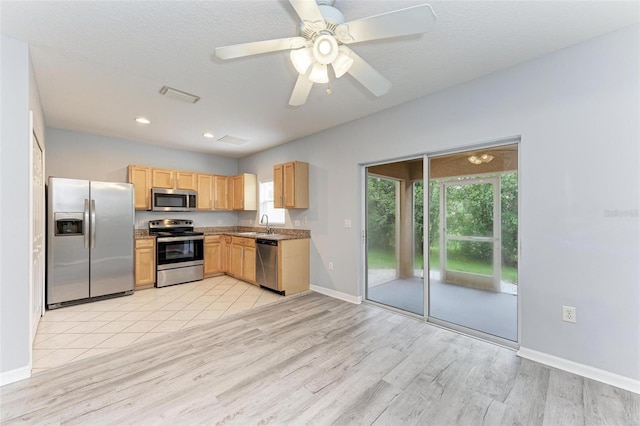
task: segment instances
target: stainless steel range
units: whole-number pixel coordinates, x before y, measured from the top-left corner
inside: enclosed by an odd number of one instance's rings
[[[157,236],[157,264],[156,287],[160,287],[201,280],[203,279],[204,236],[203,232],[194,232],[193,221],[180,219],[149,220],[149,234]]]

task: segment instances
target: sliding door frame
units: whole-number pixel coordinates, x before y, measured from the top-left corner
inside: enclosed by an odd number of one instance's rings
[[[427,322],[439,327],[465,335],[487,341],[508,348],[515,350],[519,349],[522,335],[521,330],[521,295],[522,281],[520,272],[522,259],[522,244],[520,230],[522,215],[522,171],[523,143],[521,134],[511,137],[493,140],[448,150],[428,151],[421,155],[415,155],[368,163],[361,163],[359,167],[361,195],[360,200],[361,209],[360,221],[361,225],[360,244],[361,251],[360,256],[361,260],[359,294],[359,299],[366,303],[381,307],[401,314]],[[518,170],[518,281],[517,308],[517,341],[513,341],[435,318],[429,315],[430,289],[430,276],[429,269],[430,261],[428,240],[430,219],[429,210],[429,192],[430,158],[474,150],[498,147],[517,144]],[[423,158],[423,200],[424,212],[423,241],[427,242],[423,248],[423,256],[425,268],[423,297],[424,307],[423,315],[416,314],[366,299],[367,283],[367,237],[366,233],[367,221],[367,168],[373,166],[419,158]]]

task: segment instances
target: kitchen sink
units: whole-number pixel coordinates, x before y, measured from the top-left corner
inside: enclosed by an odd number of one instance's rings
[[[263,232],[238,232],[237,235],[244,236],[254,237],[261,236],[272,236],[275,234],[270,234]]]

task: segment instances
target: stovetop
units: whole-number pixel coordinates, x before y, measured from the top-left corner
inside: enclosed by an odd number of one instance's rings
[[[163,220],[155,220],[149,221],[149,234],[161,237],[173,237],[196,236],[201,236],[205,234],[202,232],[194,232],[193,221],[184,219],[165,219]]]
[[[167,237],[190,236],[200,236],[205,234],[203,232],[187,231],[160,231],[150,230],[150,235],[155,235],[159,237]]]

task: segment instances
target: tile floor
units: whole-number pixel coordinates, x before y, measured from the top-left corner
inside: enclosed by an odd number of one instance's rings
[[[136,342],[206,323],[222,317],[281,300],[282,296],[228,276],[224,275],[197,282],[137,291],[132,295],[46,311],[39,324],[34,343],[33,358],[33,374],[81,359],[116,350]]]

